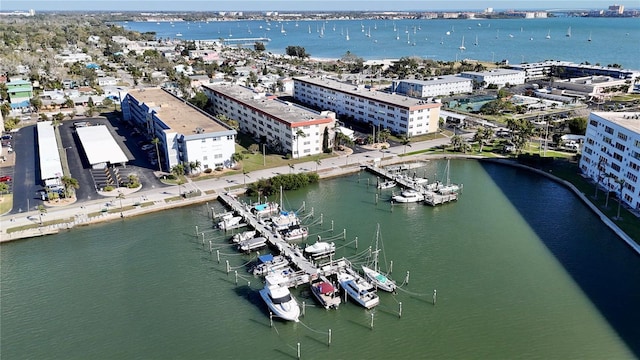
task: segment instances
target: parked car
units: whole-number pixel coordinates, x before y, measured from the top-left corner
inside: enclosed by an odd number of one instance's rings
[[[155,146],[152,144],[146,144],[142,146],[141,149],[145,151],[152,149]]]
[[[12,139],[12,135],[8,134],[3,134],[1,138],[3,140],[10,140]]]
[[[0,182],[8,182],[12,181],[12,180],[11,176],[0,176]]]

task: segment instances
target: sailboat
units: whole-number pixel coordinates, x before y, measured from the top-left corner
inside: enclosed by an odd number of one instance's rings
[[[476,40],[475,38],[474,46],[478,46],[479,44],[478,40],[478,36],[476,34]]]
[[[500,38],[499,37],[499,28],[496,33],[496,39]]]
[[[550,29],[549,28],[548,33],[545,38],[547,39],[551,39],[550,33]]]
[[[437,192],[442,195],[453,194],[451,193],[456,193],[460,190],[460,186],[456,184],[452,184],[450,181],[449,173],[450,169],[450,160],[447,161],[446,170],[446,180],[445,184],[441,184],[441,182],[437,187]]]
[[[319,37],[322,38],[324,37],[324,27],[323,25],[320,29],[320,32]]]
[[[460,47],[458,48],[461,50],[466,50],[466,47],[464,45],[464,35],[462,38],[462,42]]]
[[[371,268],[363,265],[362,269],[365,275],[369,280],[375,287],[388,292],[394,292],[397,287],[396,283],[380,272],[378,268],[378,256],[380,251],[378,247],[379,237],[379,224],[377,225],[376,238],[375,249],[372,254],[373,254],[373,267]]]
[[[308,33],[311,34],[311,27],[312,26],[308,25]]]
[[[400,32],[396,31],[396,40],[397,40],[401,39],[399,37],[399,33]]]
[[[589,42],[593,41],[592,40],[591,35],[591,31],[587,40]]]
[[[368,31],[366,34],[367,37],[371,37],[371,33],[370,30],[371,30],[369,26]]]
[[[281,27],[281,31],[280,32],[284,34],[285,32],[286,34],[285,28],[284,30],[284,26],[282,23]]]
[[[569,25],[567,32],[565,36],[567,37],[571,37],[571,28]]]
[[[349,36],[348,28],[347,27],[346,34],[346,41],[349,41],[350,37]]]

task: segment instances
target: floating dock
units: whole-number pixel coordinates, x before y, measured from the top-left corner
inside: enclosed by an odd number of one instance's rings
[[[414,181],[412,181],[410,177],[403,176],[399,176],[397,172],[393,172],[372,165],[368,165],[364,168],[370,172],[385,179],[394,181],[399,185],[405,188],[414,190],[424,195],[425,198],[424,203],[431,206],[434,206],[458,200],[458,193],[454,192],[447,194],[442,194],[437,191],[429,190],[431,183],[425,186]],[[397,167],[393,169],[397,171]]]

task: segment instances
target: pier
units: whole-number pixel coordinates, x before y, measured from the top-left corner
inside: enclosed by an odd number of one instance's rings
[[[312,276],[323,275],[328,276],[337,273],[341,269],[350,265],[348,261],[344,259],[333,261],[329,264],[319,268],[309,259],[304,256],[302,250],[298,247],[290,244],[281,237],[278,233],[271,230],[264,222],[251,212],[249,208],[235,197],[228,194],[222,194],[217,198],[239,216],[241,216],[246,224],[256,230],[256,232],[266,239],[269,246],[278,250],[280,254],[288,259],[295,268],[299,270],[289,278],[289,286],[296,286],[310,281]]]
[[[410,177],[405,176],[401,176],[396,172],[392,172],[382,168],[372,165],[366,165],[366,170],[374,174],[387,180],[395,181],[397,184],[406,189],[411,189],[423,194],[425,199],[423,202],[428,205],[434,206],[458,200],[458,192],[440,193],[439,188],[442,184],[437,182],[429,184],[422,184],[415,181]]]

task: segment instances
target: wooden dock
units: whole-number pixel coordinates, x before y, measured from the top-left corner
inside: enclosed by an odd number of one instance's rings
[[[367,165],[366,168],[369,172],[388,180],[392,180],[402,187],[408,189],[412,189],[424,195],[425,199],[423,204],[434,206],[458,200],[458,193],[454,192],[447,194],[441,194],[437,189],[436,183],[422,185],[408,177],[404,176],[399,176],[397,172],[393,172],[371,165]]]

